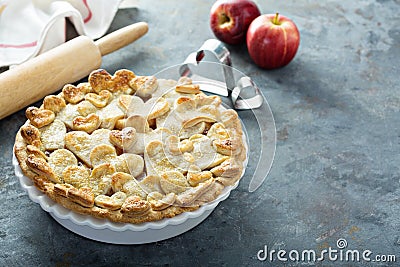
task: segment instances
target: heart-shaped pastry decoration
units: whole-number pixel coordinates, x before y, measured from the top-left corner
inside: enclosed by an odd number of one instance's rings
[[[107,90],[113,93],[119,92],[121,91],[129,94],[134,92],[129,83],[132,79],[136,77],[134,73],[128,70],[119,70],[112,76],[105,70],[98,70],[92,72],[89,76],[89,82],[94,91],[97,93],[101,92],[103,90]]]
[[[201,134],[197,134],[190,137],[189,139],[193,144],[193,150],[192,154],[194,158],[193,164],[197,166],[202,170],[211,168],[221,164],[224,161],[230,157],[221,154],[217,152],[213,145],[213,141],[208,137]]]
[[[191,165],[189,168],[187,175],[187,179],[190,185],[192,186],[196,186],[200,183],[212,178],[213,176],[212,172],[208,171],[202,171],[199,167],[195,165]]]
[[[67,184],[56,184],[53,189],[55,194],[60,195],[84,207],[90,208],[94,206],[94,195],[91,188],[87,187],[82,187],[78,189],[71,185]]]
[[[85,95],[85,100],[89,101],[91,103],[98,108],[102,108],[106,106],[110,101],[112,98],[112,94],[107,90],[102,90],[104,91],[100,91],[98,94],[94,93],[89,93]]]
[[[150,210],[150,205],[147,200],[142,200],[140,197],[136,196],[129,196],[124,202],[121,208],[121,213],[127,216],[128,217],[132,217],[143,216],[147,214]]]
[[[47,155],[39,148],[35,146],[31,145],[27,145],[26,150],[28,154],[29,155],[33,155],[34,157],[38,157],[43,159],[47,161],[48,159]]]
[[[181,172],[175,171],[167,171],[162,173],[161,177],[160,182],[161,187],[165,193],[172,193],[179,194],[184,192],[190,188],[190,186],[185,177]]]
[[[210,139],[215,140],[222,140],[229,139],[230,137],[230,135],[228,131],[227,131],[222,123],[214,123],[207,132],[207,135]]]
[[[44,109],[50,110],[54,112],[55,113],[57,113],[64,108],[65,108],[66,104],[64,99],[62,97],[54,95],[48,95],[50,96],[46,96],[43,101],[43,105]]]
[[[116,171],[115,167],[110,163],[105,163],[94,167],[88,180],[89,180],[89,184],[88,186],[92,189],[95,194],[96,195],[103,194],[107,194],[111,192],[111,188],[112,176]]]
[[[158,192],[152,192],[147,195],[147,200],[151,206],[153,210],[158,211],[163,210],[173,205],[176,199],[176,194],[174,193],[170,193],[166,195],[164,195]]]
[[[182,127],[186,129],[186,128],[190,128],[200,123],[204,122],[213,123],[217,120],[213,118],[214,117],[200,115],[193,118],[185,120],[182,123]]]
[[[56,118],[53,123],[41,128],[40,129],[40,134],[41,142],[43,143],[44,147],[45,150],[49,150],[51,151],[64,148],[64,138],[67,130],[65,124],[61,121],[57,119]]]
[[[147,174],[149,175],[153,175],[158,176],[162,173],[166,171],[168,171],[175,170],[175,166],[169,161],[165,153],[164,144],[160,141],[158,140],[154,140],[149,143],[146,147],[144,157],[146,164]]]
[[[110,142],[115,146],[120,149],[124,149],[128,150],[136,143],[137,139],[136,131],[135,128],[131,127],[125,127],[124,129],[120,130],[112,130],[110,133]]]
[[[89,76],[88,82],[76,85],[65,85],[60,94],[46,96],[40,108],[31,107],[26,110],[27,121],[21,128],[16,138],[15,153],[25,174],[32,179],[36,187],[63,206],[78,212],[123,223],[140,223],[172,217],[186,211],[192,211],[216,199],[226,186],[235,184],[242,175],[246,156],[245,139],[237,113],[222,107],[221,100],[219,96],[208,96],[201,92],[201,85],[195,84],[187,77],[182,77],[178,81],[158,79],[154,76],[137,76],[129,70],[120,70],[111,75],[106,70],[95,70]]]
[[[98,195],[94,200],[95,204],[100,207],[111,210],[116,210],[120,209],[124,202],[126,198],[127,197],[125,193],[121,192],[117,192],[110,196],[102,195]]]
[[[158,141],[162,142],[171,135],[171,131],[169,129],[161,127],[153,130],[147,126],[146,120],[140,119],[135,121],[136,124],[130,123],[128,124],[136,128],[136,140],[132,145],[128,139],[129,144],[125,145],[125,140],[123,140],[124,151],[127,153],[144,154],[145,148],[146,145],[153,141]]]
[[[184,120],[180,114],[175,112],[167,115],[161,116],[160,117],[156,119],[156,122],[157,128],[162,128],[160,127],[166,128],[170,130],[173,135],[179,136],[180,139],[186,139],[195,134],[199,134],[204,132],[206,129],[206,123],[202,122],[195,125],[191,127],[188,127],[184,128],[182,124]]]
[[[90,135],[83,131],[76,131],[68,132],[65,136],[65,146],[87,165],[92,168],[92,165],[90,159],[90,154],[92,150],[95,146],[104,144],[108,145],[112,145],[109,140],[109,136],[110,130],[104,129],[98,129]]]
[[[158,87],[158,83],[157,79],[153,76],[138,76],[130,80],[129,85],[133,88],[137,96],[144,98],[147,98],[152,95],[152,94]]]
[[[129,127],[134,128],[137,133],[147,133],[151,131],[150,128],[148,121],[146,118],[140,115],[132,115],[128,117],[125,122],[125,127]]]
[[[68,150],[64,149],[59,149],[50,154],[48,158],[48,163],[50,167],[54,170],[56,177],[56,179],[60,181],[64,181],[63,175],[64,169],[70,166],[77,166],[78,162],[76,158],[73,153]]]
[[[132,115],[139,115],[149,120],[154,119],[161,116],[169,111],[170,107],[168,102],[162,97],[158,98],[152,98],[145,102],[141,98],[137,96],[131,96],[123,95],[125,96],[120,96],[119,100],[119,104],[126,110],[128,117]]]
[[[84,131],[88,133],[91,133],[99,127],[101,123],[99,116],[95,114],[90,114],[85,117],[81,116],[75,117],[72,122],[72,128],[77,131]]]
[[[100,145],[94,147],[91,151],[89,155],[89,158],[92,166],[96,166],[105,163],[114,161],[117,157],[116,151],[114,147],[114,146],[104,144],[100,144]]]
[[[136,179],[132,177],[132,178],[125,183],[122,188],[122,191],[131,196],[133,195],[136,196],[140,197],[142,199],[146,199],[147,193],[140,185]]]
[[[197,94],[194,98],[197,107],[209,106],[220,107],[221,105],[221,98],[215,95],[207,96],[209,95],[201,94]]]
[[[200,206],[204,204],[214,200],[218,197],[224,188],[224,185],[217,180],[219,179],[215,179],[215,182],[214,182],[210,185],[206,191],[199,196],[197,198],[193,203],[193,205],[200,205]]]
[[[30,124],[25,124],[27,125],[22,126],[20,130],[20,133],[22,137],[27,144],[32,145],[38,147],[38,148],[42,146],[41,139],[41,134],[39,130],[34,126]]]
[[[164,193],[162,189],[161,188],[160,181],[160,177],[156,175],[148,175],[139,182],[139,183],[141,187],[145,192],[149,193],[153,192]]]
[[[116,149],[112,146],[104,144],[99,145],[94,147],[91,151],[89,155],[90,162],[93,167],[100,165],[104,163],[109,163],[113,164],[117,172],[121,172],[130,173],[134,176],[139,176],[143,172],[144,164],[143,158],[140,156],[135,154],[125,153],[121,155],[117,156]]]
[[[233,152],[237,149],[234,142],[234,139],[228,139],[220,140],[222,139],[218,139],[213,141],[213,145],[217,152],[223,155],[231,156]]]
[[[66,101],[72,104],[76,104],[83,100],[84,99],[86,94],[91,92],[92,90],[88,83],[82,83],[77,86],[71,85],[69,84],[64,86],[62,90],[62,95],[65,100]]]
[[[192,94],[198,94],[202,91],[200,91],[200,86],[195,84],[183,84],[181,85],[176,85],[175,90],[175,91],[179,93]]]
[[[89,185],[89,181],[90,171],[87,167],[75,165],[70,165],[63,169],[62,175],[64,183],[69,184],[79,189],[80,188]]]
[[[194,202],[211,187],[215,183],[215,179],[209,179],[204,182],[200,183],[195,187],[191,187],[187,190],[177,196],[176,200],[176,204],[184,207],[196,205]]]
[[[133,179],[134,177],[131,175],[127,173],[121,172],[117,172],[113,174],[111,184],[113,192],[117,192],[122,191],[124,184]]]
[[[73,104],[68,104],[65,108],[61,110],[57,113],[56,118],[57,119],[63,122],[68,128],[73,129],[73,121],[76,117],[80,116],[84,116],[85,117],[93,113],[94,112],[89,112],[82,114],[78,111],[78,107],[82,106],[80,104],[86,101],[83,101],[77,105]]]
[[[70,112],[76,116],[78,116],[76,113],[76,112],[80,114],[78,115],[85,117],[93,113],[96,113],[98,110],[98,108],[90,102],[85,100],[83,101],[82,101],[78,104],[75,106],[76,110],[77,111]],[[73,119],[72,117],[71,122]]]
[[[31,154],[27,156],[26,161],[27,166],[34,172],[40,175],[53,182],[58,183],[62,182],[58,177],[54,170],[53,169],[47,162],[44,158],[35,156],[36,155]]]
[[[40,128],[49,124],[53,122],[55,118],[55,115],[53,111],[45,109],[41,109],[34,107],[30,107],[25,111],[26,116],[30,121],[30,123],[34,126],[38,128]]]
[[[126,172],[124,173],[129,173],[135,177],[141,177],[143,176],[144,166],[144,161],[142,156],[130,153],[123,153],[114,160],[113,162],[115,166],[117,171]]]
[[[217,179],[222,183],[225,185],[232,185],[235,181],[235,177],[236,177],[242,173],[243,169],[243,167],[237,163],[234,159],[230,158],[224,161],[219,165],[215,167],[210,170],[213,174],[214,176],[218,177]]]
[[[101,128],[110,129],[114,129],[114,127],[117,121],[125,117],[125,113],[123,111],[119,106],[117,97],[115,98],[107,105],[103,108],[97,111],[96,113],[99,117],[101,121],[100,129]]]

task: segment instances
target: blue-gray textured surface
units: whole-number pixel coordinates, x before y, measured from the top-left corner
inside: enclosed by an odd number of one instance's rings
[[[27,196],[18,183],[11,163],[14,135],[25,120],[23,110],[0,121],[0,169],[0,199],[2,206],[0,217],[0,266],[73,266],[84,265],[109,266],[113,265],[230,266],[274,266],[279,262],[258,261],[256,253],[266,245],[271,249],[298,250],[336,248],[336,242],[340,237],[347,240],[349,250],[371,250],[374,254],[394,254],[400,262],[400,92],[400,0],[326,1],[257,1],[262,13],[273,13],[277,11],[293,19],[301,32],[301,44],[295,59],[283,69],[268,71],[257,68],[251,61],[244,46],[229,46],[234,66],[253,78],[267,98],[275,118],[277,131],[277,147],[275,159],[269,177],[255,193],[248,193],[247,187],[256,163],[250,160],[249,168],[239,186],[226,201],[222,202],[206,220],[195,228],[175,238],[151,244],[127,246],[105,244],[89,240],[74,234],[63,228]],[[148,21],[150,29],[147,35],[135,43],[104,57],[102,66],[111,73],[118,69],[127,68],[142,76],[152,74],[164,68],[181,62],[207,39],[214,37],[208,25],[209,10],[213,1],[146,1],[142,0],[137,8],[120,10],[112,24],[110,31],[137,21]],[[384,266],[396,264],[363,262],[358,265]],[[323,264],[337,266],[345,263],[324,260]],[[303,265],[308,263],[288,261],[287,266]]]

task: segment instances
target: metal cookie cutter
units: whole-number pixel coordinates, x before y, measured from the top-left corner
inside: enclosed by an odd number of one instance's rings
[[[202,87],[202,90],[229,97],[231,101],[231,106],[235,109],[255,109],[260,107],[264,101],[259,89],[251,79],[250,77],[246,76],[241,77],[238,81],[236,81],[233,73],[229,50],[219,41],[215,39],[210,39],[205,41],[198,51],[191,53],[186,59],[179,69],[181,76],[185,76],[209,85],[209,86]],[[217,68],[222,68],[225,84],[215,79],[210,79],[198,74],[199,70],[193,71],[192,69],[199,65],[199,64],[205,57],[207,53],[211,54],[218,62]],[[208,69],[208,76],[211,71]]]

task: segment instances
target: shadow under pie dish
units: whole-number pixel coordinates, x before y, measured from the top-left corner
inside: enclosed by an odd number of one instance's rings
[[[244,171],[247,153],[243,128],[235,110],[223,108],[219,96],[208,96],[201,92],[201,87],[187,78],[172,80],[158,79],[153,76],[137,76],[129,70],[119,70],[112,76],[104,70],[96,70],[90,74],[88,82],[77,85],[65,85],[60,94],[45,97],[41,108],[31,107],[26,110],[27,121],[17,133],[14,151],[23,174],[31,180],[35,187],[55,202],[72,211],[120,223],[141,224],[175,217],[182,213],[195,211],[215,200],[238,182]]]

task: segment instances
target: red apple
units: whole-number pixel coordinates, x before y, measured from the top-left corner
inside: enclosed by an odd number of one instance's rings
[[[275,14],[268,14],[262,15],[257,18],[251,23],[247,32],[247,36],[246,38],[248,51],[252,59],[260,68],[271,69],[282,67],[286,65],[294,58],[299,46],[300,40],[300,35],[297,27],[293,21],[286,17],[277,13]]]
[[[221,41],[230,44],[238,44],[245,41],[247,30],[251,22],[261,14],[256,4],[250,0],[218,0],[213,5],[210,12],[210,26],[215,36]]]

